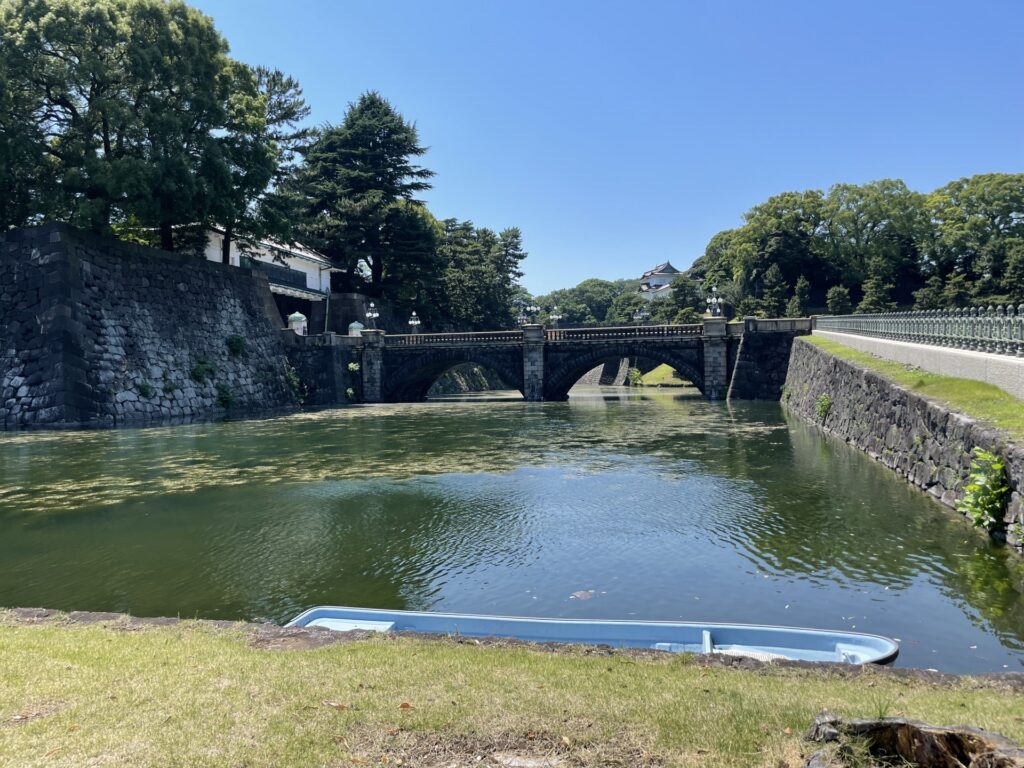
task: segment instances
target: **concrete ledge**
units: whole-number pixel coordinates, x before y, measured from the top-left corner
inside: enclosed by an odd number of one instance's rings
[[[813,335],[832,340],[854,349],[889,360],[917,367],[936,374],[976,380],[992,384],[1019,398],[1024,399],[1024,358],[891,340],[853,334],[814,330]]]

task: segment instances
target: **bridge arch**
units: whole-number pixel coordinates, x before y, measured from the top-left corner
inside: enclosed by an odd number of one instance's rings
[[[704,393],[705,387],[703,372],[703,352],[698,343],[691,343],[684,346],[671,346],[627,340],[585,345],[566,345],[559,350],[549,348],[545,363],[544,400],[566,400],[571,387],[583,376],[602,361],[611,358],[644,358],[671,366]]]
[[[383,362],[382,401],[387,402],[418,402],[426,399],[428,391],[441,375],[455,366],[468,363],[492,370],[511,388],[523,391],[523,368],[521,352],[518,348],[493,349],[466,346],[412,350],[385,350]]]

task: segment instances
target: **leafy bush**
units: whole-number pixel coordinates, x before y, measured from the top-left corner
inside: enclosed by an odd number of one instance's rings
[[[1005,464],[1003,458],[976,447],[964,496],[957,504],[957,510],[969,517],[974,524],[991,532],[996,531],[1004,525],[1004,514],[1009,493],[1009,489]]]
[[[643,385],[643,375],[638,368],[629,368],[627,372],[627,377],[629,385],[638,387]]]
[[[226,409],[230,409],[234,403],[234,396],[227,384],[221,383],[216,385],[216,391],[215,406]]]
[[[821,394],[815,403],[815,412],[820,422],[824,422],[830,412],[833,402],[832,397],[827,394]]]
[[[303,405],[308,394],[308,390],[300,378],[295,368],[285,359],[284,366],[284,375],[286,383],[293,394],[298,404]]]
[[[230,355],[237,358],[247,356],[248,352],[246,339],[239,335],[232,335],[227,338],[225,343]]]
[[[170,395],[176,390],[176,386],[170,380],[165,378],[162,386],[162,390],[166,395]]]
[[[360,371],[360,363],[356,362],[350,362],[347,366],[348,371],[354,373]]]
[[[147,382],[140,382],[137,388],[140,395],[144,398],[151,398],[155,393],[154,387]]]
[[[355,391],[352,387],[348,387],[345,391],[346,398],[350,401],[354,401],[356,399],[356,395]]]
[[[193,367],[190,373],[192,379],[201,384],[213,379],[216,374],[216,367],[205,358],[200,358]]]

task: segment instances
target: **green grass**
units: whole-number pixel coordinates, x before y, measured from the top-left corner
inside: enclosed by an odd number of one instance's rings
[[[895,362],[886,360],[847,347],[832,340],[816,336],[805,336],[803,339],[834,355],[876,372],[902,386],[927,397],[943,402],[964,413],[1008,432],[1017,437],[1024,437],[1024,402],[994,385],[974,380],[943,376]]]
[[[679,387],[687,385],[687,381],[678,375],[676,371],[670,366],[666,364],[661,364],[642,376],[642,384],[645,386]]]
[[[552,652],[447,641],[384,637],[309,650],[269,650],[254,648],[244,630],[215,630],[195,622],[163,627],[89,626],[27,625],[6,621],[0,611],[0,765],[35,766],[131,765],[136,766],[209,766],[494,765],[487,759],[499,750],[524,756],[559,755],[567,766],[667,765],[749,768],[803,765],[801,754],[811,751],[800,736],[817,712],[826,708],[842,716],[877,716],[880,700],[889,715],[901,714],[935,723],[964,722],[991,729],[1018,740],[1024,738],[1024,713],[1019,694],[1000,684],[965,678],[945,686],[868,669],[856,678],[815,670],[706,668],[684,657],[640,658],[619,653]]]

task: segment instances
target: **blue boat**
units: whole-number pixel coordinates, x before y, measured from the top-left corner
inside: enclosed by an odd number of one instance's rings
[[[305,611],[290,622],[287,627],[319,627],[337,631],[409,632],[472,638],[509,638],[540,643],[561,643],[647,649],[679,653],[718,654],[747,657],[763,661],[788,660],[858,664],[891,662],[898,655],[899,643],[886,637],[863,633],[773,626],[684,622],[599,620],[518,617],[327,606],[318,606]]]

